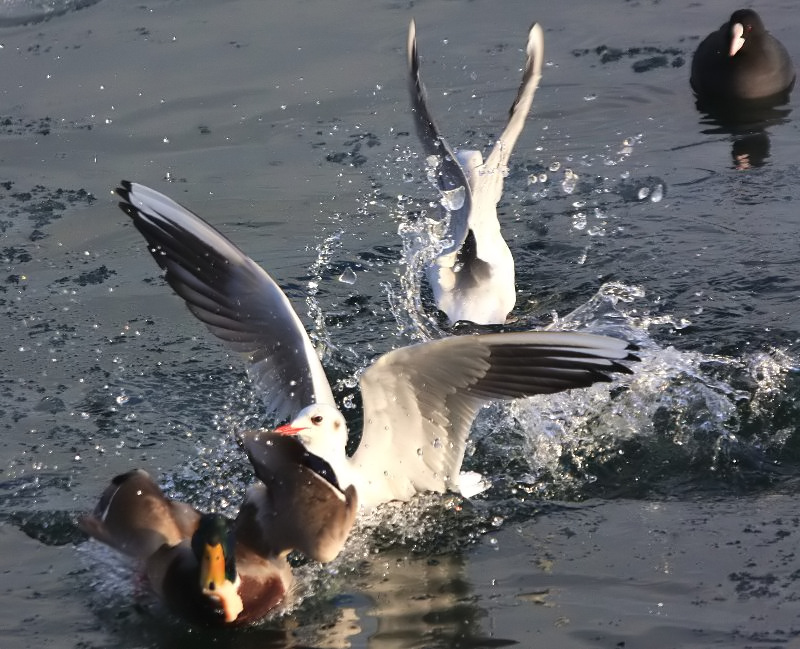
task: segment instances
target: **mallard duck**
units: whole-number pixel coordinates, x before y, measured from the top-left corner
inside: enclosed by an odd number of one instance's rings
[[[502,235],[496,207],[500,200],[512,150],[522,130],[540,80],[543,57],[543,31],[535,22],[529,30],[526,48],[527,59],[518,92],[509,112],[508,122],[485,161],[479,150],[452,149],[439,130],[428,108],[427,97],[421,78],[414,20],[409,25],[407,48],[411,102],[418,134],[426,156],[437,161],[435,172],[436,184],[443,196],[442,203],[449,215],[447,230],[441,240],[450,242],[426,270],[438,308],[446,314],[451,323],[464,320],[483,325],[504,324],[516,301],[515,272],[513,257]]]
[[[285,556],[295,548],[314,560],[328,561],[336,556],[344,543],[358,511],[354,488],[342,493],[328,464],[306,452],[298,441],[268,432],[246,431],[240,439],[261,481],[250,487],[235,521],[218,514],[202,514],[188,504],[167,498],[149,474],[140,468],[115,477],[102,495],[93,513],[80,517],[78,526],[92,537],[142,562],[145,574],[153,590],[175,614],[191,622],[206,625],[243,625],[261,620],[281,603],[292,582],[292,573]]]

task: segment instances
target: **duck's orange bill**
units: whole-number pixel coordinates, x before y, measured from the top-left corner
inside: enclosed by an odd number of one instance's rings
[[[208,591],[213,592],[219,590],[219,588],[226,579],[225,570],[225,557],[222,545],[218,544],[214,545],[206,544],[202,556],[200,574],[200,584],[203,591]]]

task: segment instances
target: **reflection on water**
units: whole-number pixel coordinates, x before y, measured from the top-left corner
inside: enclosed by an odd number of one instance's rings
[[[328,649],[345,649],[351,646],[364,646],[373,649],[398,649],[411,646],[439,647],[476,646],[502,646],[516,641],[488,637],[481,623],[487,614],[479,606],[466,576],[464,562],[459,553],[426,557],[413,556],[397,551],[384,551],[359,568],[359,577],[348,586],[362,591],[357,600],[358,606],[343,606],[335,623],[320,636],[314,639],[314,645]],[[357,642],[354,636],[361,636]]]
[[[732,105],[709,108],[699,103],[697,108],[704,114],[700,123],[704,126],[703,133],[709,135],[723,134],[733,136],[732,155],[734,168],[738,170],[746,170],[763,166],[770,156],[770,142],[768,129],[788,122],[790,118],[791,108],[782,106],[788,100],[788,96],[778,104]]]
[[[770,153],[770,139],[765,130],[760,132],[750,133],[735,138],[732,147],[732,156],[734,167],[739,170],[747,170],[756,167],[762,166],[768,160]]]

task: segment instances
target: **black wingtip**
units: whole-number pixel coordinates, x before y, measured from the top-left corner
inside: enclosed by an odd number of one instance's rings
[[[127,180],[121,180],[120,185],[115,189],[115,193],[126,201],[130,201],[130,194],[132,190],[132,183]]]
[[[118,207],[130,218],[134,220],[138,217],[139,213],[137,209],[130,203],[128,197],[122,196],[126,200],[118,202]]]
[[[636,353],[640,351],[640,347],[634,343],[628,343],[625,349],[629,352],[627,356],[623,360],[631,362],[641,362],[641,357]]]

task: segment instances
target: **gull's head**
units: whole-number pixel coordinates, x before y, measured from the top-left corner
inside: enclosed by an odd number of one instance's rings
[[[347,441],[347,428],[345,420],[340,411],[334,405],[318,403],[305,407],[291,422],[275,429],[277,433],[285,435],[295,435],[309,451],[329,461],[338,454],[344,454]]]

